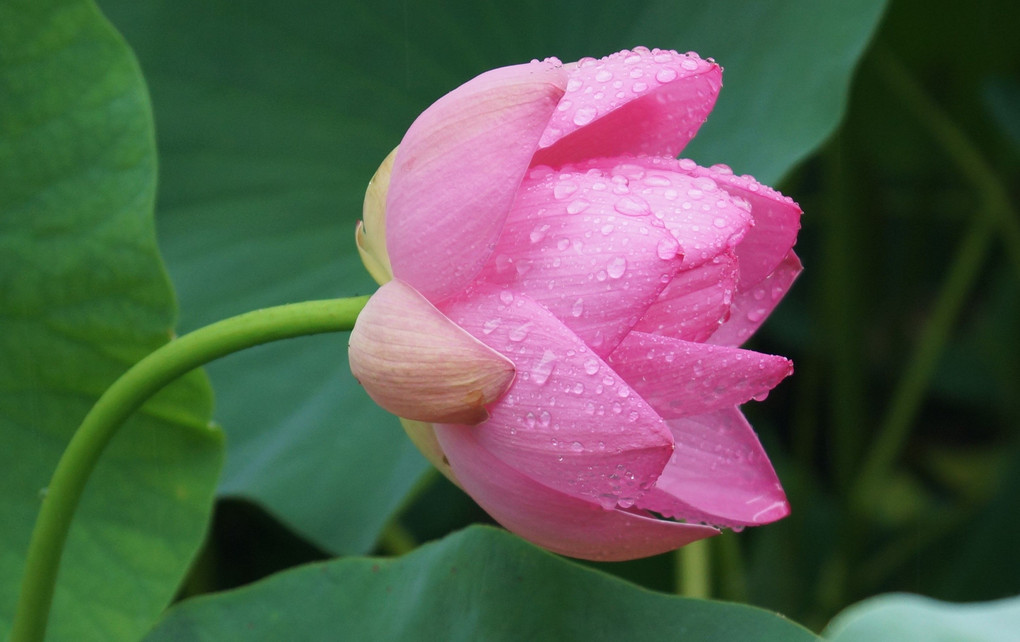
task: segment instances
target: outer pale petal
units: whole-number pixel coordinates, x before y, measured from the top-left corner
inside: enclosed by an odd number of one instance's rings
[[[665,419],[697,415],[741,404],[753,398],[760,399],[794,370],[787,358],[730,347],[691,342],[638,332],[631,332],[610,356],[608,362],[625,381]]]
[[[704,415],[668,421],[677,444],[674,455],[654,488],[640,498],[637,507],[671,517],[728,526],[740,526],[762,524],[780,519],[789,513],[789,505],[775,473],[751,427],[736,407]]]
[[[445,422],[476,425],[488,417],[486,408],[498,400],[509,387],[514,377],[514,366],[509,360],[486,346],[458,327],[411,287],[399,280],[392,280],[375,293],[359,316],[350,338],[349,360],[352,372],[377,404],[398,416],[423,422]]]
[[[386,243],[385,205],[393,163],[397,151],[395,148],[383,161],[370,182],[366,192],[363,208],[363,220],[359,222],[356,231],[356,244],[363,263],[366,269],[376,282],[382,285],[393,278]]]
[[[465,287],[481,268],[499,234],[519,184],[538,145],[538,140],[563,92],[567,76],[558,63],[546,61],[488,71],[446,95],[419,116],[402,140],[396,157],[387,204],[387,244],[394,275],[412,285],[428,299],[436,303]]]
[[[592,560],[619,561],[645,557],[673,550],[691,542],[718,534],[717,530],[706,526],[665,521],[639,511],[615,509],[606,511],[596,504],[552,490],[510,467],[481,445],[474,430],[459,426],[436,426],[437,437],[464,489],[495,519],[509,530],[538,545],[560,554]]]
[[[694,176],[712,179],[729,193],[750,203],[754,226],[736,249],[740,264],[740,289],[747,289],[772,273],[793,247],[800,227],[801,208],[790,198],[767,186],[761,184],[749,175],[737,176],[726,165],[717,165],[707,168],[697,166],[690,160],[679,161]]]
[[[744,343],[760,326],[785,295],[803,268],[795,252],[791,251],[769,276],[749,289],[737,293],[734,297],[729,318],[706,340],[710,343],[735,346]]]
[[[452,304],[445,310],[452,320],[492,348],[509,357],[517,368],[517,379],[498,404],[492,407],[489,420],[471,429],[481,445],[510,466],[549,487],[611,507],[620,504],[627,507],[655,481],[672,453],[672,437],[664,421],[570,330],[537,303],[522,294],[491,289],[473,294],[468,300]]]
[[[711,336],[729,316],[738,276],[737,259],[731,254],[722,254],[709,262],[677,274],[648,309],[633,329],[639,331],[668,336],[684,340],[701,342]]]
[[[632,51],[622,51],[599,60],[583,59],[572,69],[566,92],[542,137],[541,148],[534,163],[556,166],[589,158],[627,154],[675,157],[696,133],[713,107],[721,85],[721,68],[713,62],[703,60],[693,53],[681,54],[674,52],[637,48]]]
[[[554,172],[546,168],[535,168],[523,182],[518,197],[491,258],[478,279],[525,293],[548,309],[600,356],[609,354],[680,268],[679,244],[649,209],[635,213],[628,196],[614,193],[611,173],[596,169],[585,172]]]

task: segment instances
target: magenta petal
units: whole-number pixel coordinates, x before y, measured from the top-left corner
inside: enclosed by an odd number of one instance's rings
[[[605,510],[597,504],[550,489],[507,465],[479,443],[474,429],[460,426],[436,426],[436,434],[455,474],[464,489],[482,508],[507,529],[540,546],[557,553],[573,557],[605,561],[620,561],[645,557],[670,551],[697,540],[718,534],[717,530],[706,526],[665,521],[634,510]]]
[[[595,169],[584,173],[567,171],[554,172],[545,167],[532,169],[522,185],[496,248],[478,279],[526,294],[547,308],[601,357],[610,353],[680,268],[679,244],[648,209],[636,214],[627,207],[634,201],[615,193],[611,174]]]
[[[492,289],[474,293],[469,299],[450,303],[445,311],[458,325],[513,362],[518,376],[503,398],[489,409],[490,419],[471,429],[482,446],[513,468],[551,488],[609,506],[630,506],[641,493],[653,484],[672,453],[672,436],[663,419],[567,328],[542,306],[522,294]]]
[[[651,215],[663,224],[679,243],[683,269],[691,269],[739,246],[752,226],[750,205],[744,199],[733,197],[709,177],[692,177],[685,171],[686,163],[665,157],[622,157],[593,159],[563,168],[572,171],[601,172],[611,179],[611,188],[616,199],[613,207],[619,212],[634,216]]]
[[[679,54],[675,52],[636,48],[632,51],[625,50],[599,60],[587,59],[578,62],[570,74],[565,93],[541,139],[541,150],[536,154],[535,163],[556,166],[589,158],[615,156],[627,154],[676,157],[694,136],[712,109],[721,86],[721,68],[713,62],[703,60],[693,53]]]
[[[464,288],[481,268],[491,250],[542,133],[563,92],[567,73],[557,64],[547,61],[496,69],[479,76],[439,99],[413,123],[398,148],[388,194],[386,217],[386,242],[394,275],[410,284],[434,304]]]
[[[669,421],[676,444],[674,455],[653,489],[639,499],[637,507],[673,518],[704,522],[724,526],[740,526],[762,524],[780,519],[789,513],[789,504],[773,469],[754,432],[740,411],[735,407],[708,414]]]
[[[740,288],[745,289],[759,282],[774,271],[794,245],[800,226],[801,209],[797,203],[773,189],[758,182],[749,175],[737,176],[726,165],[717,165],[709,168],[697,167],[690,161],[680,161],[687,167],[691,167],[691,175],[711,179],[732,195],[750,202],[754,225],[736,249],[740,264]]]
[[[648,308],[632,330],[673,337],[684,340],[701,342],[711,336],[729,316],[738,276],[737,259],[731,254],[721,254],[711,261],[695,268],[678,273],[660,294],[658,299]]]
[[[610,356],[608,362],[627,383],[665,419],[697,415],[737,405],[766,394],[793,370],[792,364],[787,358],[730,347],[691,342],[638,332],[631,332]]]
[[[791,250],[771,274],[748,290],[738,292],[734,297],[729,318],[706,341],[714,344],[737,346],[745,342],[760,326],[785,295],[803,268],[797,255]]]

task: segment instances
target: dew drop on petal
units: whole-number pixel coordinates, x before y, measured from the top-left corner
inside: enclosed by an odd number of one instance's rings
[[[546,234],[550,227],[548,224],[540,224],[533,229],[530,234],[529,237],[532,243],[537,243],[544,239]]]
[[[582,316],[584,307],[583,300],[584,299],[578,298],[574,303],[571,308],[571,315],[576,318]]]
[[[650,213],[651,209],[649,203],[644,199],[635,195],[627,195],[617,200],[614,205],[614,209],[621,214],[629,216],[644,216]]]
[[[657,254],[660,259],[669,260],[676,257],[680,248],[678,241],[670,235],[662,238],[657,245]]]
[[[612,260],[607,267],[607,272],[610,278],[617,279],[622,277],[626,271],[627,263],[626,258],[619,256]]]
[[[656,74],[656,80],[661,83],[667,83],[672,81],[676,79],[678,75],[674,69],[668,68],[661,68]]]
[[[578,126],[583,126],[592,122],[597,117],[597,109],[592,106],[585,106],[577,109],[574,115],[573,120],[574,124]]]
[[[501,319],[491,319],[486,321],[483,325],[483,334],[489,335],[498,328],[501,323]]]
[[[511,330],[508,334],[509,340],[516,342],[521,342],[526,338],[533,324],[531,322],[527,322]]]
[[[545,427],[549,427],[551,423],[551,416],[549,412],[543,409],[538,416],[538,422],[540,426]]]
[[[588,208],[591,204],[590,202],[584,199],[576,199],[567,205],[566,209],[569,214],[577,214],[583,211]]]
[[[531,380],[538,385],[544,385],[547,381],[555,368],[557,356],[549,349],[545,350],[541,359],[533,369],[531,375]]]
[[[578,185],[572,181],[566,180],[557,183],[553,189],[553,194],[556,199],[561,200],[566,198],[578,190]]]
[[[600,368],[599,363],[597,359],[592,358],[585,361],[584,366],[585,372],[589,375],[593,375],[597,374]]]
[[[499,296],[501,302],[505,305],[509,305],[514,301],[514,297],[512,293],[508,290],[501,291]]]

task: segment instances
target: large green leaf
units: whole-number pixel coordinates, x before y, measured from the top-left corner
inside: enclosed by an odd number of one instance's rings
[[[856,0],[836,4],[797,0],[756,3],[659,1],[603,3],[594,11],[586,0],[493,3],[456,0],[437,2],[338,2],[253,0],[242,4],[193,0],[158,3],[102,0],[137,49],[153,91],[164,170],[158,221],[162,241],[182,302],[185,329],[254,307],[306,298],[367,293],[374,288],[359,266],[351,239],[366,182],[418,112],[443,93],[488,68],[553,55],[569,60],[637,45],[699,50],[726,65],[726,85],[716,110],[691,152],[706,163],[722,162],[775,181],[830,133],[840,115],[852,70],[885,4],[878,0]],[[424,466],[391,418],[374,408],[347,372],[343,338],[323,337],[252,352],[209,368],[221,402],[217,414],[230,436],[223,492],[256,499],[300,532],[335,552],[365,552]]]
[[[44,489],[69,436],[104,389],[130,365],[168,340],[175,316],[173,296],[155,244],[153,219],[156,161],[150,106],[138,66],[127,46],[90,0],[24,0],[0,4],[0,417],[0,635],[10,628],[29,538]],[[207,380],[196,373],[160,394],[115,438],[88,485],[69,537],[54,603],[50,637],[68,640],[127,640],[139,637],[170,601],[202,539],[207,524],[223,450],[221,432],[210,427],[211,397]]]
[[[476,526],[420,548],[405,557],[385,559],[347,559],[301,567],[238,590],[187,601],[171,610],[147,638],[149,642],[168,640],[307,640],[330,639],[373,640],[530,640],[674,640],[695,641],[742,640],[796,642],[818,640],[811,632],[775,614],[748,606],[675,597],[642,589],[537,549],[504,532],[488,527]]]
[[[1020,597],[981,603],[955,604],[910,594],[889,594],[872,598],[850,607],[837,616],[825,631],[824,637],[835,642],[899,642],[905,640],[923,640],[927,642],[997,642],[1015,639],[1020,631]]]

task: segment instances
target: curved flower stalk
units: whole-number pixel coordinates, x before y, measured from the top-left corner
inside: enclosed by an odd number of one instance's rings
[[[783,296],[802,267],[793,251],[801,210],[792,200],[722,165],[707,168],[676,158],[710,113],[721,85],[721,67],[694,54],[638,48],[566,65],[554,59],[488,71],[438,100],[416,120],[370,185],[357,242],[368,269],[382,286],[366,305],[350,338],[351,369],[375,402],[403,418],[406,430],[427,457],[505,527],[552,551],[581,558],[619,560],[658,554],[731,528],[772,522],[790,510],[773,468],[737,405],[763,397],[793,369],[788,359],[739,349]]]

